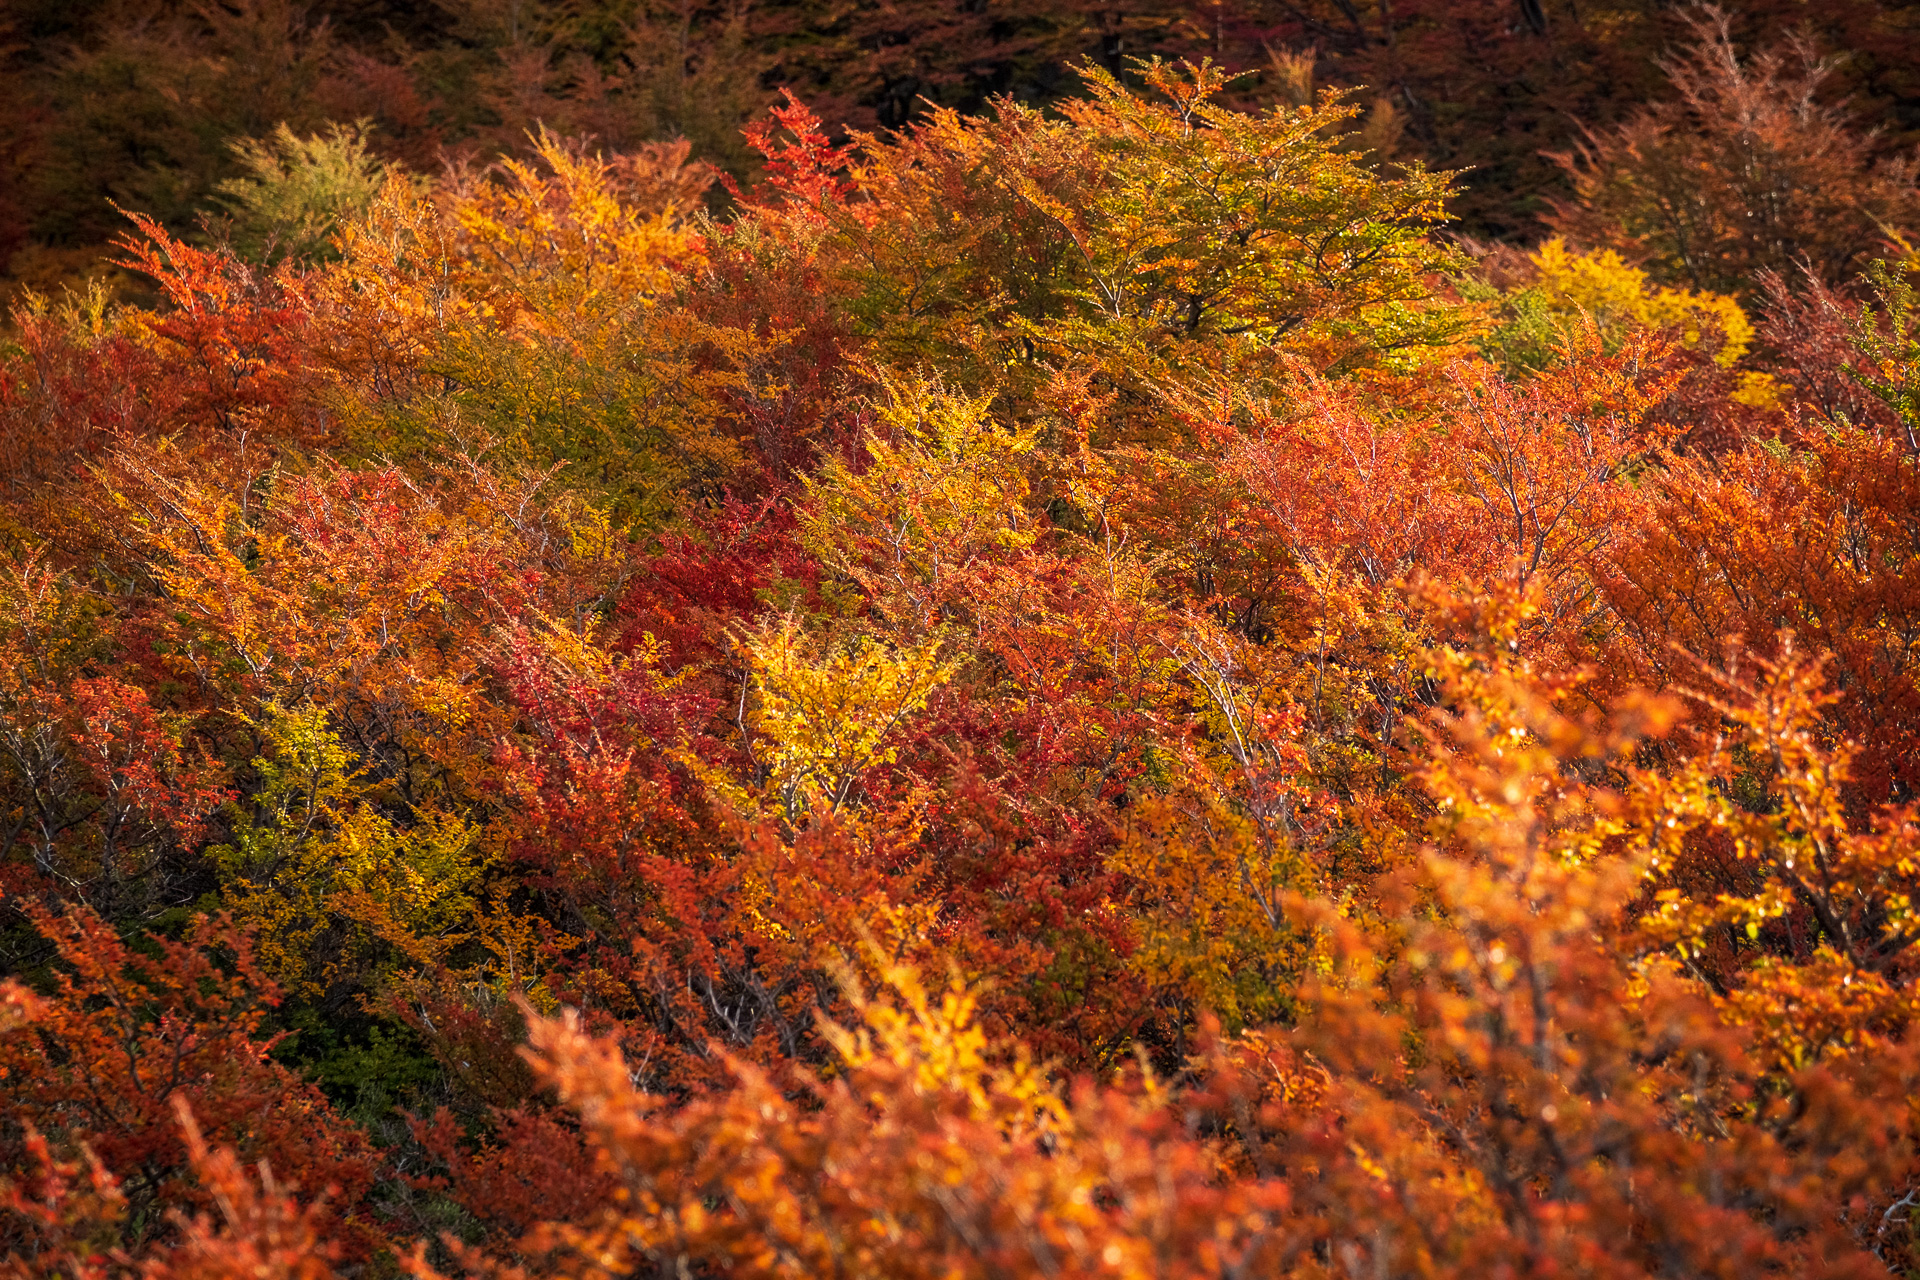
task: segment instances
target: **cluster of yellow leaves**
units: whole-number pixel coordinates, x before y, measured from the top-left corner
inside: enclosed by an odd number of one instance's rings
[[[463,237],[463,267],[498,291],[491,300],[508,321],[540,329],[561,324],[550,336],[581,338],[580,326],[599,324],[625,308],[656,306],[672,289],[679,271],[697,264],[701,244],[688,219],[698,205],[685,191],[662,190],[659,203],[639,204],[622,189],[617,168],[604,157],[591,155],[543,130],[534,141],[532,160],[504,159],[497,180],[477,182],[451,196],[450,212]]]
[[[396,961],[431,967],[456,942],[475,911],[475,892],[485,864],[476,847],[478,832],[460,817],[435,811],[413,814],[403,828],[370,804],[354,758],[328,725],[325,709],[312,705],[292,708],[270,707],[258,728],[265,750],[252,764],[261,779],[246,808],[230,821],[231,843],[210,850],[225,882],[224,902],[237,918],[255,927],[257,953],[264,967],[292,991],[318,997],[340,980],[363,982],[380,943]]]
[[[1806,659],[1788,643],[1776,660],[1749,658],[1749,671],[1727,673],[1702,700],[1721,719],[1721,732],[1708,751],[1668,777],[1647,780],[1660,805],[1650,828],[1652,909],[1639,926],[1689,973],[1710,971],[1729,937],[1751,944],[1765,933],[1788,938],[1790,955],[1762,955],[1720,999],[1730,1023],[1748,1028],[1787,1072],[1839,1055],[1873,1051],[1920,1012],[1920,1001],[1899,968],[1920,931],[1913,887],[1920,878],[1920,830],[1911,805],[1882,808],[1861,822],[1845,799],[1856,751],[1848,741],[1834,740],[1820,713],[1834,701],[1826,662]],[[1737,869],[1742,888],[1707,898],[1675,886],[1671,878],[1688,854],[1720,851]],[[1814,938],[1792,946],[1791,917],[1803,918]]]
[[[1010,430],[992,421],[989,397],[970,397],[921,378],[885,379],[873,402],[883,430],[869,433],[863,443],[869,462],[857,470],[834,460],[807,482],[807,500],[800,513],[802,542],[825,566],[857,585],[880,616],[907,634],[922,633],[954,619],[956,599],[978,585],[978,575],[989,561],[1032,546],[1040,532],[1028,504],[1036,430]]]
[[[864,772],[895,760],[895,749],[887,740],[958,669],[959,661],[941,657],[945,639],[937,634],[913,647],[897,651],[875,638],[862,636],[821,649],[792,616],[749,634],[742,642],[752,669],[755,697],[749,723],[762,744],[755,750],[767,793],[792,823],[814,808],[836,811],[851,799]]]
[[[1006,1064],[977,1022],[978,996],[956,973],[942,992],[930,992],[919,972],[869,945],[866,961],[887,994],[871,998],[846,979],[848,1001],[861,1023],[851,1027],[829,1022],[825,1034],[852,1078],[883,1076],[901,1082],[918,1095],[962,1098],[974,1119],[1009,1123],[1009,1140],[1031,1139],[1067,1118],[1064,1100],[1050,1086],[1046,1074],[1021,1056]],[[867,1093],[868,1102],[883,1109],[889,1101],[885,1092],[875,1088]]]
[[[1570,250],[1562,239],[1552,238],[1543,243],[1531,257],[1539,272],[1537,286],[1545,295],[1551,312],[1567,320],[1585,314],[1607,333],[1627,326],[1676,330],[1685,346],[1696,346],[1710,329],[1723,341],[1713,358],[1724,367],[1733,365],[1749,349],[1755,331],[1736,299],[1726,295],[1659,286],[1610,248],[1583,254]]]

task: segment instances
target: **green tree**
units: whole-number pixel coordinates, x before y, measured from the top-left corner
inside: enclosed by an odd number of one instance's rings
[[[230,145],[245,172],[244,176],[223,180],[216,189],[233,219],[231,233],[233,246],[250,261],[268,263],[286,259],[306,261],[337,256],[333,242],[345,222],[366,215],[384,184],[398,171],[371,154],[368,147],[369,125],[364,121],[349,125],[334,124],[320,132],[302,137],[283,122],[265,138],[241,138]]]

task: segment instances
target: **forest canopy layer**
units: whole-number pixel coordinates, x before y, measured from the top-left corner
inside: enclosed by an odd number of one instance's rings
[[[449,6],[458,41],[344,12],[337,32],[252,2],[90,30],[58,59],[37,27],[13,67],[53,103],[16,154],[38,190],[12,244],[18,297],[0,366],[0,1276],[28,1278],[614,1277],[1863,1277],[1920,1274],[1920,261],[1906,9],[1834,3],[1809,27],[1770,13],[1488,4],[1482,56],[1439,62],[1477,6],[1300,7],[1254,77],[1233,73],[1257,28],[1104,13],[1146,44],[1199,40],[1195,58],[1058,57],[1069,10],[899,5],[771,35],[689,11],[674,50],[644,7],[583,61],[560,56],[597,8]],[[1510,94],[1510,136],[1461,152],[1506,57],[1566,73]],[[404,127],[335,111],[352,73],[419,116]],[[129,164],[104,138],[187,121],[171,159]],[[894,56],[920,58],[911,110],[872,89]],[[809,80],[821,30],[871,58]],[[244,76],[287,66],[310,78],[277,99]],[[178,113],[115,114],[154,92]]]

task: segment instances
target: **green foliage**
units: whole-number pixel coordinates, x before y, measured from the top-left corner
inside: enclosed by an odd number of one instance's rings
[[[233,217],[231,237],[235,248],[250,261],[269,263],[287,259],[304,263],[338,256],[333,242],[345,224],[368,213],[382,186],[396,175],[393,167],[375,158],[368,149],[369,123],[362,121],[349,125],[333,124],[323,131],[302,138],[283,122],[266,138],[242,138],[230,144],[245,176],[224,180],[216,188]]]
[[[1849,373],[1896,414],[1909,451],[1920,458],[1920,318],[1909,260],[1896,263],[1877,261],[1870,265],[1865,277],[1880,305],[1878,316],[1871,308],[1863,307],[1854,327],[1854,344],[1867,366],[1849,366]]]
[[[656,527],[673,513],[683,492],[722,473],[733,455],[709,428],[715,413],[709,390],[717,380],[695,369],[674,333],[660,331],[636,307],[625,315],[603,316],[591,343],[540,333],[505,334],[489,325],[460,326],[449,332],[427,369],[445,379],[453,391],[434,411],[459,435],[498,442],[502,452],[538,470],[561,467],[563,482],[603,505],[620,531]],[[445,437],[436,431],[416,440],[429,448]]]
[[[329,1013],[312,1004],[284,1005],[274,1022],[290,1034],[277,1048],[274,1056],[316,1083],[347,1115],[379,1141],[394,1139],[401,1128],[395,1109],[423,1110],[431,1100],[442,1075],[431,1051],[409,1027],[392,1020]]]

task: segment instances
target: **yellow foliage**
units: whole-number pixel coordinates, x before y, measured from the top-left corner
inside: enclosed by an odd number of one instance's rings
[[[617,561],[624,549],[611,520],[603,509],[575,495],[563,495],[550,513],[567,534],[573,554],[583,561],[606,563]]]
[[[511,159],[500,162],[507,181],[476,183],[451,204],[451,214],[465,234],[468,265],[499,274],[529,310],[521,322],[543,329],[559,318],[593,321],[609,302],[619,307],[654,304],[674,284],[674,266],[697,255],[700,243],[681,208],[671,202],[649,209],[623,199],[607,161],[567,147],[544,128],[533,141],[538,164]]]
[[[318,294],[354,318],[352,339],[385,339],[394,375],[429,353],[434,333],[472,320],[493,319],[569,339],[589,339],[611,318],[638,306],[652,306],[673,283],[676,271],[697,265],[700,243],[685,210],[671,203],[649,208],[624,200],[608,161],[578,153],[544,131],[535,141],[536,162],[505,161],[501,180],[454,181],[431,189],[398,177],[387,183],[368,215],[342,228],[342,259],[319,276]]]
[[[1109,864],[1138,885],[1132,912],[1136,945],[1129,964],[1150,980],[1217,1014],[1228,1027],[1237,1028],[1282,1016],[1311,957],[1312,937],[1293,928],[1283,911],[1288,894],[1312,889],[1309,865],[1296,849],[1259,838],[1253,823],[1213,797],[1200,801],[1198,813],[1187,813],[1172,799],[1150,795],[1139,803]]]
[[[762,742],[760,763],[769,791],[794,821],[817,800],[833,811],[848,801],[862,772],[896,758],[887,738],[957,669],[958,662],[941,660],[942,639],[937,635],[898,653],[868,636],[819,652],[792,617],[747,636],[744,644],[758,695],[751,725]]]
[[[883,1111],[889,1107],[892,1081],[902,1081],[918,1096],[964,1099],[973,1118],[1002,1120],[1025,1130],[1068,1121],[1065,1104],[1022,1054],[1007,1067],[996,1067],[990,1054],[994,1046],[975,1020],[979,998],[956,973],[941,993],[930,992],[915,967],[889,959],[880,948],[869,945],[867,958],[892,998],[868,998],[848,975],[843,980],[846,996],[864,1024],[850,1029],[828,1020],[823,1032],[843,1061],[849,1077],[868,1086],[866,1102]]]
[[[936,624],[943,604],[981,557],[1031,547],[1039,532],[1026,507],[1035,434],[997,426],[989,417],[990,396],[971,398],[922,378],[885,379],[874,408],[886,432],[869,434],[863,444],[871,462],[857,471],[836,460],[808,484],[808,500],[800,512],[802,543],[830,568],[854,580],[865,591],[877,613],[912,633]]]
[[[1778,380],[1766,373],[1750,371],[1741,374],[1738,386],[1730,396],[1734,402],[1753,409],[1766,410],[1778,407],[1785,397],[1786,389]]]
[[[210,850],[221,871],[226,904],[239,920],[257,927],[257,954],[268,971],[294,992],[319,997],[336,980],[364,978],[381,943],[406,960],[424,963],[437,959],[458,937],[455,932],[474,912],[472,893],[482,869],[473,828],[458,816],[428,811],[404,829],[369,804],[352,755],[329,726],[324,708],[271,706],[260,730],[266,752],[252,762],[263,783],[247,814],[234,817],[232,843]]]
[[[1677,329],[1686,346],[1696,346],[1710,329],[1719,331],[1725,340],[1714,361],[1729,367],[1747,351],[1753,338],[1753,327],[1736,300],[1726,295],[1653,286],[1646,275],[1609,249],[1581,255],[1573,252],[1557,237],[1543,244],[1531,258],[1541,274],[1537,286],[1545,295],[1549,310],[1569,317],[1585,313],[1604,331],[1626,326]]]

